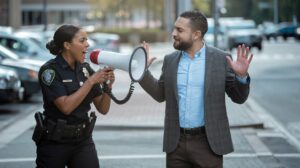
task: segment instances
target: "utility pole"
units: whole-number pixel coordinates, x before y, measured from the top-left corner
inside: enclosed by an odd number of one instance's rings
[[[47,21],[48,23],[47,18],[47,0],[43,0],[43,17],[44,31],[48,30],[47,29]]]
[[[164,4],[165,8],[164,13],[164,20],[165,30],[170,33],[172,31],[175,18],[174,14],[175,10],[175,7],[174,0],[164,0]]]
[[[278,14],[278,0],[273,0],[274,15],[274,24],[278,24],[279,23]]]
[[[214,0],[214,46],[217,47],[218,47],[218,41],[219,25],[219,21],[221,9],[225,9],[225,0]]]
[[[217,47],[218,47],[218,37],[219,23],[220,9],[218,4],[218,0],[214,0],[214,46]]]
[[[188,11],[192,10],[192,4],[191,0],[176,0],[177,2],[176,9],[177,17],[182,13],[186,11]]]

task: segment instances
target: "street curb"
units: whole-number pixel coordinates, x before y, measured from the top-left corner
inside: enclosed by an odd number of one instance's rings
[[[285,128],[283,124],[282,124],[278,121],[265,109],[260,105],[253,99],[252,98],[248,98],[247,103],[250,109],[254,112],[255,112],[257,117],[265,123],[270,126],[276,129],[277,129],[284,134],[291,143],[293,145],[297,148],[298,151],[300,151],[300,140],[298,139],[294,136]]]
[[[101,130],[135,130],[155,130],[164,129],[164,126],[156,126],[138,125],[105,125],[97,124],[99,125],[95,125],[94,130],[98,131]],[[230,129],[243,128],[252,128],[263,129],[264,127],[263,123],[258,123],[256,124],[237,125],[231,126],[230,125]]]

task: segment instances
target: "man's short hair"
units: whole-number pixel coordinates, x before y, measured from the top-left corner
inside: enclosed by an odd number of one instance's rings
[[[203,36],[204,36],[208,29],[208,25],[206,17],[199,11],[187,11],[180,14],[180,18],[181,17],[189,19],[191,26],[192,30],[195,31],[200,30],[203,38]]]

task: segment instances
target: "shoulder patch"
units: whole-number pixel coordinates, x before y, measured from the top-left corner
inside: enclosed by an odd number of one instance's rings
[[[55,71],[52,69],[47,69],[43,71],[42,76],[42,82],[48,86],[50,86],[52,82],[55,77]]]

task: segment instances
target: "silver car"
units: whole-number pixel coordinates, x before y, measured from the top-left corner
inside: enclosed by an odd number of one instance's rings
[[[39,92],[40,91],[40,87],[38,79],[38,72],[43,63],[42,61],[33,60],[29,59],[21,59],[16,55],[12,52],[6,48],[2,46],[0,46],[0,65],[14,69],[17,73],[21,81],[21,86],[24,87],[24,92],[23,97],[24,95],[24,100],[28,100],[32,95]]]
[[[233,21],[230,21],[226,22],[225,27],[226,25],[226,31],[225,35],[227,36],[229,50],[231,50],[239,45],[244,44],[247,46],[252,47],[256,47],[259,49],[257,50],[262,50],[262,44],[263,36],[261,32],[256,28],[256,23],[252,20],[237,20]]]
[[[24,89],[21,85],[21,82],[17,74],[13,69],[0,65],[0,102],[6,102],[18,100],[22,100],[23,98]]]
[[[0,45],[4,46],[12,51],[20,57],[24,58],[28,58],[38,60],[44,61],[45,62],[54,57],[44,48],[43,48],[31,39],[27,37],[22,37],[22,38],[11,35],[0,35]]]

